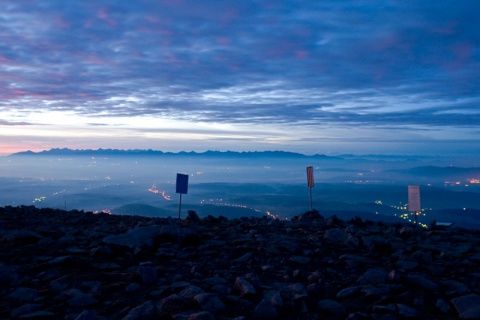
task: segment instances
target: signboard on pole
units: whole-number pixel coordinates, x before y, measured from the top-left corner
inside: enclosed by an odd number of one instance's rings
[[[176,193],[185,194],[189,193],[188,192],[188,175],[184,174],[177,173],[176,184]]]
[[[418,186],[408,186],[408,210],[411,212],[415,212],[417,213],[421,211],[420,191],[420,187]]]

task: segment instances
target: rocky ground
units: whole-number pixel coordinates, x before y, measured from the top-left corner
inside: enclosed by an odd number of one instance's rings
[[[480,319],[480,232],[458,228],[440,229],[421,229],[413,225],[376,223],[359,219],[344,222],[334,217],[324,218],[317,212],[308,212],[289,221],[253,218],[232,219],[209,217],[201,219],[192,211],[185,220],[128,216],[116,216],[30,207],[0,207],[0,319],[69,319],[73,320],[128,319],[406,319]]]

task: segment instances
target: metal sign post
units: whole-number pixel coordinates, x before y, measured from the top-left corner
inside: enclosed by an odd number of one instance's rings
[[[305,169],[307,169],[307,185],[309,189],[310,197],[310,211],[314,210],[313,209],[312,204],[312,189],[314,186],[314,185],[313,167],[309,166]]]
[[[176,184],[176,193],[180,194],[179,202],[178,215],[179,220],[180,218],[181,208],[182,194],[187,194],[188,192],[188,175],[184,174],[177,173]]]

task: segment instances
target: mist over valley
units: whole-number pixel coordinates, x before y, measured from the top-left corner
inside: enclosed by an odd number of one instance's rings
[[[325,216],[336,215],[345,219],[358,216],[364,219],[388,221],[412,221],[413,217],[405,207],[408,202],[407,185],[420,185],[421,193],[422,212],[418,218],[419,223],[427,225],[433,220],[454,222],[459,226],[480,228],[480,168],[452,158],[368,155],[364,156],[350,155],[329,156],[319,155],[308,156],[285,152],[248,152],[165,153],[149,150],[83,150],[54,149],[41,153],[24,152],[0,158],[0,206],[33,205],[37,207],[44,207],[160,217],[178,215],[179,194],[175,193],[176,173],[183,173],[189,176],[188,194],[182,196],[182,215],[186,215],[187,210],[194,210],[201,216],[209,215],[230,217],[251,216],[268,216],[280,219],[288,219],[310,209],[309,192],[306,182],[306,166],[313,166],[315,183],[312,193],[312,206]]]

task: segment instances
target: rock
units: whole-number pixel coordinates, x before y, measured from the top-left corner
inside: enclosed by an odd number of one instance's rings
[[[380,268],[374,268],[367,270],[359,279],[358,277],[356,284],[358,285],[373,284],[384,283],[387,281],[389,273],[384,269]]]
[[[7,266],[1,263],[0,264],[0,284],[3,284],[7,286],[13,284],[18,280],[19,276],[17,272],[15,267]]]
[[[72,307],[85,307],[93,305],[99,302],[90,294],[79,293],[69,300],[68,301],[68,305]]]
[[[282,308],[284,304],[283,299],[280,292],[276,290],[268,290],[263,293],[263,296],[264,300],[271,304],[273,306],[280,309],[281,308]]]
[[[360,291],[365,297],[374,298],[380,298],[380,297],[388,295],[391,291],[389,287],[378,285],[380,286],[369,285],[365,285]]]
[[[197,286],[193,285],[190,285],[185,288],[179,293],[184,298],[193,300],[195,296],[201,294],[205,293],[204,290]]]
[[[437,300],[435,306],[443,313],[449,313],[451,310],[452,309],[448,303],[448,302],[441,298]]]
[[[289,291],[289,295],[291,295],[293,301],[294,300],[298,300],[303,299],[308,297],[308,293],[305,284],[301,283],[295,283],[287,286],[287,288]]]
[[[184,312],[174,315],[173,318],[175,320],[215,320],[215,318],[212,314],[207,311],[203,311],[197,312],[187,311],[189,312]]]
[[[468,286],[458,281],[452,280],[443,280],[442,282],[441,280],[441,285],[444,289],[447,296],[455,296],[464,295],[470,292],[470,290]]]
[[[214,315],[221,313],[226,309],[225,305],[216,294],[208,293],[200,293],[195,296],[194,299],[199,305],[202,309],[209,312]]]
[[[25,245],[26,244],[30,244],[37,243],[41,238],[42,240],[43,236],[36,232],[28,230],[20,229],[22,230],[16,230],[8,231],[4,233],[4,237],[9,241],[18,244],[20,243]]]
[[[14,318],[27,314],[40,310],[42,306],[39,304],[25,304],[20,307],[15,309],[10,312],[10,316]]]
[[[460,319],[480,319],[480,295],[476,294],[471,294],[463,296],[452,299],[452,303],[456,309],[459,315]]]
[[[346,308],[340,303],[334,300],[328,299],[324,299],[317,302],[317,307],[319,314],[323,317],[327,317],[333,319],[343,319],[346,314]]]
[[[69,286],[71,281],[69,276],[64,276],[50,282],[49,284],[51,289],[57,291],[61,291],[65,289]]]
[[[195,225],[199,223],[200,223],[201,220],[198,215],[194,210],[188,210],[188,215],[184,222],[186,224]]]
[[[293,221],[246,217],[230,219],[209,217],[185,223],[179,219],[105,215],[57,210],[10,208],[0,209],[0,298],[0,319],[48,319],[87,320],[126,319],[250,319],[254,318],[291,319],[345,319],[354,320],[425,319],[437,320],[455,318],[478,319],[476,306],[480,304],[477,289],[480,285],[480,274],[478,270],[480,233],[474,230],[452,228],[441,230],[429,230],[402,224],[377,223],[355,219],[347,223],[336,217],[324,219],[318,213],[308,213]],[[40,239],[16,237],[9,240],[3,235],[10,230],[26,230],[42,235]]]
[[[362,238],[362,242],[363,244],[368,250],[373,251],[378,251],[385,252],[389,250],[390,246],[390,244],[385,237],[379,236],[365,236],[363,237]]]
[[[20,302],[32,302],[34,301],[38,294],[38,290],[26,287],[19,287],[9,294],[8,295],[9,298],[14,299]]]
[[[30,313],[21,315],[19,318],[20,319],[33,319],[37,320],[44,319],[51,319],[56,315],[52,312],[42,310],[38,311],[37,311]]]
[[[108,236],[103,239],[106,244],[124,247],[135,249],[134,248],[154,247],[155,238],[162,234],[162,226],[148,226],[146,227],[139,227],[129,231],[125,234]]]
[[[348,235],[344,230],[337,228],[333,229],[330,229],[325,232],[324,237],[326,239],[333,242],[338,243],[344,243],[346,242],[348,238]]]
[[[245,263],[249,262],[252,258],[252,256],[253,256],[251,252],[247,252],[249,253],[246,253],[240,257],[236,259],[233,260],[234,262]]]
[[[440,290],[440,286],[436,283],[426,278],[426,276],[420,275],[407,275],[406,278],[407,282],[413,286],[429,291],[433,292],[437,292]]]
[[[348,287],[341,290],[337,293],[336,297],[340,299],[344,298],[348,298],[356,295],[360,292],[361,288],[360,286],[355,286],[351,287]]]
[[[103,257],[108,257],[112,255],[113,253],[113,251],[107,246],[103,245],[92,249],[90,252],[90,256],[94,258]]]
[[[290,220],[294,222],[307,223],[311,223],[320,222],[324,220],[324,217],[320,215],[318,211],[316,210],[311,210],[313,211],[308,211],[301,215],[295,216]]]
[[[155,316],[155,306],[154,304],[150,299],[142,304],[136,307],[129,311],[129,312],[126,316],[121,319],[123,320],[140,320],[152,318]]]
[[[303,265],[310,263],[312,260],[311,258],[300,256],[292,256],[291,258],[290,256],[290,261]]]
[[[405,271],[409,271],[414,269],[418,267],[420,265],[416,262],[412,261],[399,260],[398,262],[397,260],[396,266],[400,269]]]
[[[249,282],[243,277],[237,277],[234,284],[234,292],[235,292],[241,297],[246,298],[255,296],[257,292],[253,285]]]
[[[76,320],[106,320],[106,318],[105,317],[97,316],[97,314],[95,311],[91,310],[84,310],[83,312],[78,315],[75,319]]]
[[[252,317],[253,319],[262,320],[266,320],[277,319],[279,318],[279,314],[275,307],[267,301],[264,299],[260,301],[260,302],[255,308]]]
[[[156,304],[157,312],[159,316],[164,317],[173,314],[177,314],[181,312],[186,310],[190,310],[191,304],[184,298],[178,294],[173,294],[161,300]]]
[[[151,266],[142,266],[138,267],[138,273],[143,282],[149,284],[155,283],[157,279],[157,270],[155,267]]]
[[[420,313],[415,309],[406,305],[402,304],[397,304],[398,311],[399,315],[405,318],[418,318],[420,315]]]

